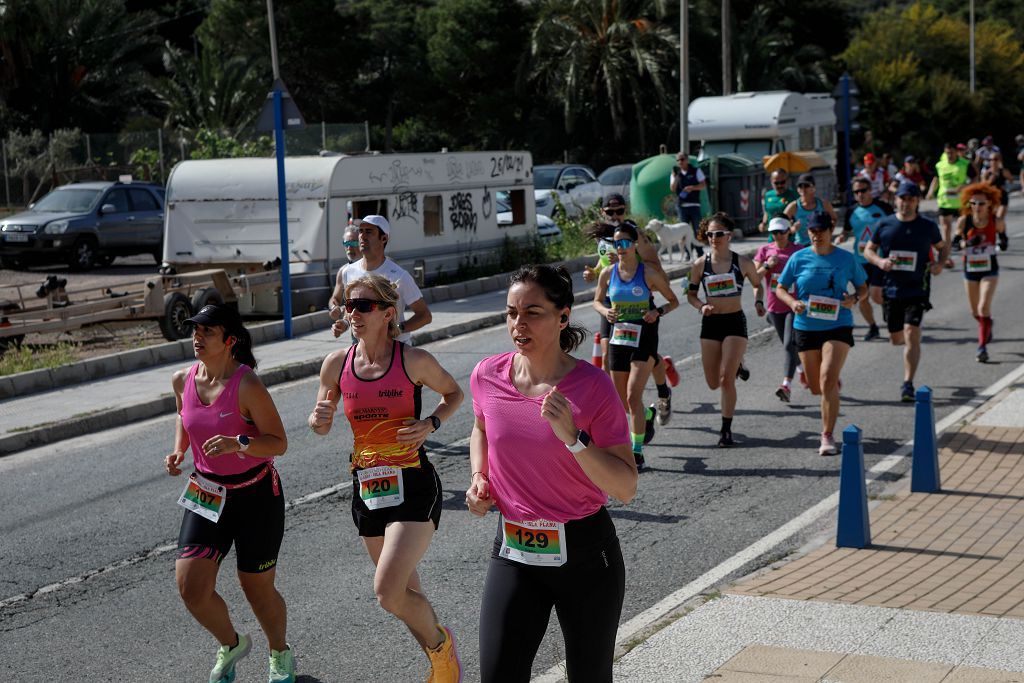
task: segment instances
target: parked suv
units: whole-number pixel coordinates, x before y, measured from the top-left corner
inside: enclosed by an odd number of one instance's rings
[[[73,270],[85,270],[110,264],[116,256],[151,253],[158,264],[162,258],[163,224],[165,196],[164,188],[156,184],[141,182],[81,182],[58,187],[23,212],[0,221],[0,267],[15,268],[34,262],[65,261]]]

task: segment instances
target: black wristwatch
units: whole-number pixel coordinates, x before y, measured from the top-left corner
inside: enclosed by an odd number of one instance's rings
[[[660,317],[665,315],[665,313],[664,306],[659,306],[655,309],[658,311]]]
[[[441,425],[441,421],[439,417],[435,415],[431,415],[426,419],[429,419],[433,425],[432,433],[437,431]]]

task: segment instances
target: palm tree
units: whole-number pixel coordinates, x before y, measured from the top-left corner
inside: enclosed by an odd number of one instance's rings
[[[627,130],[627,110],[632,104],[641,149],[645,147],[647,110],[653,107],[665,122],[669,120],[673,111],[668,94],[677,91],[671,75],[678,60],[678,38],[669,27],[657,23],[652,19],[664,14],[664,0],[569,0],[557,4],[540,18],[531,35],[529,82],[561,103],[566,131],[571,132],[583,121],[599,121],[605,111],[610,118],[613,138],[621,142]]]
[[[158,64],[159,42],[156,37],[154,15],[146,11],[128,12],[124,3],[107,0],[6,0],[0,4],[0,98],[4,105],[0,128],[37,128],[46,133],[62,128],[79,127],[85,129],[116,128],[131,115],[145,98],[144,82],[146,64]]]
[[[219,131],[230,136],[236,136],[253,123],[269,88],[265,74],[260,70],[251,68],[250,60],[246,57],[227,55],[218,50],[208,48],[200,41],[199,57],[195,57],[169,44],[164,49],[164,64],[169,76],[149,81],[149,88],[166,110],[166,124],[187,133],[194,133],[201,129]]]
[[[790,32],[783,27],[780,19],[769,5],[757,5],[747,18],[739,21],[739,31],[733,46],[735,54],[735,69],[738,91],[751,91],[785,89],[801,92],[830,91],[831,87],[822,66],[828,58],[821,46],[810,44],[795,46]]]

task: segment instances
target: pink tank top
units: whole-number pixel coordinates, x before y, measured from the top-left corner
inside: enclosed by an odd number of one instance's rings
[[[403,352],[404,344],[394,341],[390,366],[381,377],[374,379],[362,379],[355,373],[354,364],[356,344],[352,346],[346,355],[339,381],[345,414],[353,431],[354,441],[351,463],[352,470],[381,466],[389,466],[398,468],[419,467],[425,458],[424,450],[413,448],[414,444],[400,443],[395,440],[396,431],[404,426],[403,421],[410,418],[419,419],[421,408],[421,388],[410,379],[405,371]]]
[[[190,368],[182,398],[181,416],[183,425],[188,434],[196,470],[202,474],[229,475],[241,474],[261,464],[272,462],[273,458],[258,458],[238,452],[224,453],[211,459],[203,452],[202,445],[215,435],[234,436],[243,434],[255,438],[261,434],[254,424],[242,417],[238,399],[238,389],[242,380],[252,369],[244,363],[235,371],[218,397],[209,405],[202,404],[195,386],[195,377],[199,366],[198,362]]]

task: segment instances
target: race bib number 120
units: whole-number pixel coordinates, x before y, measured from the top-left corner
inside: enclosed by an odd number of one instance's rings
[[[397,506],[404,502],[404,489],[402,473],[402,469],[386,466],[380,466],[359,470],[357,474],[359,485],[359,496],[368,509],[373,510]]]

